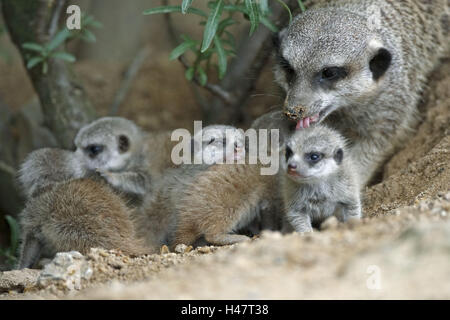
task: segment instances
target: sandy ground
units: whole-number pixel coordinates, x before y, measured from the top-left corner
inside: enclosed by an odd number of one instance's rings
[[[411,140],[385,166],[383,182],[364,190],[364,219],[359,223],[340,225],[334,220],[327,221],[327,229],[309,235],[266,233],[250,242],[228,247],[203,247],[183,253],[169,253],[133,258],[124,256],[117,252],[94,249],[83,260],[92,271],[90,279],[81,281],[79,290],[70,290],[63,284],[38,285],[36,281],[39,271],[27,271],[27,280],[0,293],[0,299],[39,299],[46,298],[67,299],[275,299],[396,298],[450,298],[450,89],[450,64],[448,60],[433,76],[421,107],[424,120]],[[135,101],[136,108],[157,108],[159,99],[155,93],[154,102],[146,106]],[[149,94],[144,86],[135,88],[134,96]],[[142,126],[156,128],[158,124],[150,121]],[[189,122],[191,118],[183,118],[180,110],[180,123]],[[97,103],[107,105],[99,95]],[[0,278],[0,283],[9,275],[3,274]],[[14,280],[21,275],[9,274]],[[199,113],[192,109],[193,119]],[[149,72],[157,65],[149,64]],[[167,79],[161,74],[161,81]]]

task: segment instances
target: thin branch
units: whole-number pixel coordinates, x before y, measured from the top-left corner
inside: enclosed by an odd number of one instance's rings
[[[124,78],[119,89],[109,110],[109,115],[117,115],[121,104],[122,104],[126,97],[130,89],[133,82],[142,66],[146,60],[151,51],[149,47],[146,46],[140,49],[128,68],[124,76]]]
[[[48,33],[50,38],[52,38],[54,36],[58,29],[59,24],[59,20],[61,15],[62,10],[66,2],[66,0],[59,0],[56,5],[55,9],[54,9],[49,28]]]

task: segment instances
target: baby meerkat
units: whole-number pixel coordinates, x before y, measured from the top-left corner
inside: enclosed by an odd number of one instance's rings
[[[73,179],[85,177],[89,175],[88,171],[84,164],[83,158],[79,159],[74,152],[55,148],[44,148],[33,151],[29,154],[21,165],[19,172],[19,181],[23,191],[27,199],[35,197],[41,193],[46,191],[55,184]]]
[[[75,144],[77,148],[75,152],[53,148],[45,148],[34,151],[29,154],[21,166],[19,173],[19,181],[27,198],[32,197],[54,184],[72,179],[87,177],[98,173],[116,189],[125,193],[142,196],[149,188],[149,176],[145,170],[144,160],[146,151],[142,146],[142,141],[144,134],[133,122],[123,118],[114,117],[101,118],[82,128],[75,138]]]
[[[245,140],[242,131],[234,130],[229,131],[228,140],[226,140],[225,131],[234,128],[227,126],[213,126],[204,128],[202,141],[203,147],[207,152],[202,154],[194,154],[194,157],[208,157],[209,162],[218,162],[213,164],[186,164],[174,169],[168,170],[164,179],[154,193],[146,198],[142,214],[138,216],[138,231],[139,235],[146,238],[148,245],[155,246],[166,244],[176,245],[180,243],[192,244],[203,235],[208,242],[216,244],[228,244],[248,239],[248,237],[229,233],[248,223],[256,211],[249,209],[260,199],[252,193],[258,194],[263,193],[259,184],[254,188],[248,188],[253,176],[259,176],[259,165],[233,164],[219,164],[223,162],[231,162],[241,159],[245,154],[243,144]],[[239,178],[237,183],[230,185],[231,176]],[[219,185],[227,189],[221,194],[217,193]],[[246,201],[242,201],[241,197],[245,197]]]
[[[244,159],[245,155],[245,137],[242,129],[238,129],[232,126],[224,125],[211,125],[204,128],[194,136],[191,143],[194,161],[195,164],[206,163],[204,164],[224,163],[228,161],[232,163]],[[197,148],[201,143],[201,149]]]
[[[145,247],[143,241],[137,238],[132,218],[132,210],[128,208],[122,198],[104,182],[97,179],[75,179],[56,184],[53,188],[36,196],[28,201],[25,208],[20,215],[20,220],[22,232],[22,241],[18,266],[20,269],[32,267],[38,260],[42,253],[51,256],[58,252],[75,250],[84,254],[88,253],[90,248],[97,247],[108,249],[118,249],[129,255],[140,255],[154,253],[153,249]]]
[[[363,186],[367,185],[385,160],[404,144],[416,127],[420,119],[417,106],[427,82],[427,76],[439,63],[440,58],[449,57],[450,42],[449,23],[450,2],[446,0],[427,1],[423,0],[343,0],[337,1],[315,0],[312,6],[294,18],[287,28],[281,31],[275,41],[277,64],[275,68],[275,79],[286,92],[284,109],[288,117],[296,121],[298,128],[305,128],[324,122],[343,134],[350,142],[349,151],[352,155]]]
[[[335,131],[324,126],[315,126],[295,132],[285,145],[284,160],[281,165],[282,171],[280,175],[286,219],[297,232],[311,232],[313,224],[319,224],[331,215],[335,215],[339,221],[345,222],[348,218],[361,218],[360,187],[357,173],[350,157],[348,157],[344,138]]]
[[[133,121],[118,117],[105,117],[99,119],[84,127],[79,131],[75,139],[75,144],[77,148],[75,152],[76,157],[83,160],[84,165],[87,170],[96,171],[112,186],[116,189],[123,192],[142,196],[149,190],[150,186],[148,155],[151,151],[145,148],[144,140],[147,136]]]

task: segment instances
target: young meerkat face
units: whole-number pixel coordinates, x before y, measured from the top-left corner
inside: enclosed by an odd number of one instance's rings
[[[201,140],[202,149],[194,150],[194,159],[197,161],[201,161],[207,164],[232,162],[240,160],[245,157],[245,139],[243,130],[231,126],[221,125],[212,125],[203,128],[202,132],[194,136],[192,146],[196,145],[198,146]]]
[[[383,46],[383,41],[369,27],[367,19],[349,12],[337,9],[316,9],[309,10],[295,18],[291,25],[279,33],[275,41],[277,64],[274,71],[276,80],[287,93],[284,109],[287,115],[292,119],[298,121],[298,128],[307,128],[312,124],[319,123],[335,110],[346,107],[355,107],[361,102],[366,102],[377,95],[381,89],[389,84],[390,77],[388,76],[392,59],[391,52]]]
[[[95,170],[118,171],[125,169],[128,165],[135,151],[140,140],[139,128],[130,121],[122,118],[105,117],[98,120],[82,128],[75,139],[75,144],[77,148],[75,152],[78,158],[81,159],[85,166],[89,170]]]
[[[316,128],[311,128],[298,131],[288,140],[282,154],[284,158],[281,162],[283,171],[286,172],[287,176],[298,183],[305,183],[318,181],[336,172],[341,164],[344,156],[344,144],[340,136],[330,135],[331,130],[322,128],[319,130],[313,130]]]

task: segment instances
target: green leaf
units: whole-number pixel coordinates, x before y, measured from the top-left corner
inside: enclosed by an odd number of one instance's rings
[[[81,23],[82,27],[85,26],[87,26],[93,22],[94,20],[93,16],[89,15],[87,16],[83,15],[82,18]]]
[[[276,0],[288,11],[289,17],[289,23],[293,22],[292,21],[292,15],[291,11],[284,1],[282,0]]]
[[[222,33],[227,27],[236,23],[236,21],[230,17],[221,21],[218,26],[217,32],[220,36]]]
[[[306,9],[304,5],[302,0],[298,0],[298,3],[300,8],[303,13],[304,11],[305,13]]]
[[[88,42],[96,42],[96,37],[91,31],[87,29],[83,29],[80,37],[84,40]]]
[[[67,40],[66,39],[70,37],[70,32],[65,26],[62,30],[57,33],[54,37],[46,46],[47,50],[51,52],[52,51],[58,47],[63,43]]]
[[[42,68],[42,72],[44,75],[47,74],[48,70],[48,65],[47,61],[44,61],[43,64]]]
[[[188,9],[191,5],[193,1],[194,0],[183,0],[181,8],[182,9],[182,13],[185,14],[186,14]]]
[[[224,5],[223,0],[218,0],[217,4],[215,6],[211,11],[207,21],[204,32],[202,45],[201,50],[201,52],[205,52],[209,47],[214,38],[215,35],[218,27],[220,17],[221,17]]]
[[[217,50],[218,57],[218,61],[219,77],[221,80],[223,78],[226,72],[227,68],[227,57],[226,53],[218,36],[216,35],[214,39],[214,43]]]
[[[257,28],[259,23],[259,15],[257,3],[252,0],[245,0],[245,4],[250,21],[251,25],[250,31],[250,35],[252,35]]]
[[[224,8],[225,11],[237,12],[236,11],[240,12],[244,14],[247,14],[247,12],[244,6],[240,5],[225,5]]]
[[[181,6],[160,6],[162,7],[157,7],[150,9],[144,11],[143,14],[146,15],[156,14],[165,13],[182,12]],[[187,9],[187,13],[191,13],[199,15],[207,18],[207,14],[201,10],[194,8],[189,8]]]
[[[268,0],[260,0],[259,3],[260,10],[263,16],[268,16],[270,14],[270,10],[268,2]]]
[[[268,18],[264,17],[260,17],[260,22],[270,30],[273,32],[278,32],[279,29],[276,26],[276,25],[271,22]]]
[[[199,76],[199,82],[201,86],[205,86],[207,83],[207,79],[208,79],[206,74],[204,70],[200,65],[199,67],[198,65],[197,72]]]
[[[17,251],[19,240],[19,226],[17,220],[12,217],[13,216],[6,215],[5,218],[7,221],[10,229],[11,235],[11,241],[10,239],[11,245],[11,252],[14,256],[15,255]]]
[[[74,61],[75,63],[76,59],[73,55],[66,52],[56,52],[51,54],[51,57],[54,58],[62,60],[73,63]]]
[[[193,80],[195,70],[193,66],[189,67],[185,72],[185,76],[188,81],[192,81],[192,78]]]
[[[35,56],[37,57],[33,57],[27,61],[27,66],[26,64],[27,69],[31,69],[35,66],[40,63],[44,60],[44,58],[39,56]]]
[[[45,50],[43,46],[41,45],[40,44],[27,42],[28,43],[23,43],[22,46],[25,49],[33,51],[40,52],[42,53]]]
[[[174,60],[181,56],[182,55],[188,50],[196,46],[196,44],[194,41],[188,40],[182,43],[174,49],[172,51],[169,56],[169,60]]]

